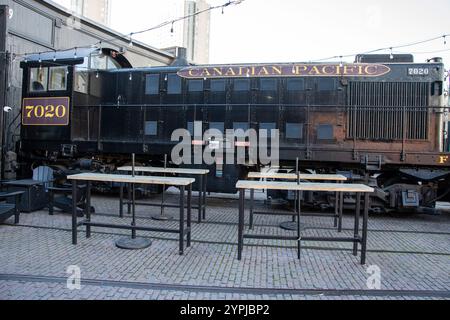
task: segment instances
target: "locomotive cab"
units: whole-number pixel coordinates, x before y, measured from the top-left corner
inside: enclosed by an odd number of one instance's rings
[[[73,157],[76,152],[77,146],[73,143],[77,134],[72,123],[77,120],[73,109],[74,105],[81,106],[98,102],[102,93],[101,80],[100,74],[106,70],[132,67],[125,57],[112,49],[79,48],[60,52],[51,52],[36,54],[25,57],[21,64],[23,71],[21,145],[19,150],[32,150],[33,154],[27,154],[26,157],[37,161],[51,158],[68,157]]]

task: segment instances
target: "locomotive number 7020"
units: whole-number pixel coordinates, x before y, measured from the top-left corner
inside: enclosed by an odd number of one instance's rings
[[[52,126],[65,126],[69,125],[70,101],[69,97],[56,97],[42,98],[24,98],[22,113],[22,125],[37,126],[41,125]]]
[[[44,107],[43,105],[37,105],[35,106],[25,106],[26,116],[28,118],[33,118],[31,117],[40,118],[55,118],[53,117],[59,118],[63,118],[67,115],[67,110],[66,106],[62,105],[59,105],[55,107],[54,105],[48,105]]]

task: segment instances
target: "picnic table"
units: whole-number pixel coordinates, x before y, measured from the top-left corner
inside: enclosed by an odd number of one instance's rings
[[[248,179],[257,180],[290,180],[300,182],[300,180],[313,181],[323,181],[330,182],[330,181],[342,183],[348,180],[345,176],[338,174],[302,174],[269,172],[250,172],[248,175]],[[284,222],[280,224],[280,227],[286,230],[295,231],[298,226],[295,222],[296,212],[297,199],[295,199],[295,209],[293,213],[286,214],[284,213],[272,213],[268,212],[254,211],[254,190],[250,190],[250,229],[253,229],[254,215],[270,215],[274,214],[289,215],[293,215],[293,221]],[[320,215],[334,217],[334,227],[338,227],[338,232],[342,232],[344,194],[341,192],[336,192],[335,203],[335,210],[334,214],[322,214]],[[304,213],[301,215],[305,216],[310,215],[315,216],[319,215],[316,213],[312,214]]]
[[[86,238],[91,238],[91,227],[113,228],[132,231],[131,239],[136,239],[136,231],[150,231],[166,233],[175,233],[179,234],[179,254],[183,256],[184,250],[184,238],[187,237],[187,247],[191,246],[191,212],[192,184],[196,181],[192,178],[179,178],[148,176],[139,176],[92,173],[86,173],[82,174],[72,175],[66,178],[72,182],[72,199],[73,203],[72,218],[72,244],[77,245],[77,237],[78,227],[82,226],[86,226]],[[174,229],[147,227],[136,226],[136,221],[135,208],[136,204],[135,193],[135,184],[158,185],[172,185],[180,187],[179,206],[179,214],[180,220],[178,230]],[[131,225],[121,225],[105,223],[97,223],[91,221],[91,188],[92,182],[107,182],[126,183],[131,185],[132,189],[132,197],[131,201],[132,213],[132,221]],[[86,197],[85,214],[86,218],[80,222],[77,221],[77,185],[80,181],[86,184]],[[185,195],[187,189],[187,224],[185,228]],[[142,246],[149,246],[148,242]]]
[[[124,166],[118,168],[117,171],[133,172],[137,173],[164,174],[164,175],[171,174],[186,176],[198,176],[198,205],[191,208],[198,211],[198,223],[200,223],[206,219],[206,203],[207,181],[207,176],[210,171],[206,169],[175,168],[149,167],[140,167]],[[139,202],[135,204],[146,206],[157,206],[162,208],[167,207],[175,208],[179,206],[176,205],[164,203],[164,192],[163,194],[163,199],[161,204]],[[120,195],[121,199],[120,206],[120,216],[123,217],[123,206],[128,204],[128,211],[130,210],[129,203],[130,197],[130,193],[128,193],[128,202],[123,202],[123,184],[121,184]]]
[[[238,236],[238,260],[242,260],[242,255],[244,244],[244,239],[292,240],[297,241],[298,253],[298,258],[301,259],[301,241],[349,242],[353,243],[353,252],[354,256],[358,256],[358,245],[361,244],[361,263],[363,266],[366,262],[367,241],[368,217],[370,194],[374,192],[374,189],[365,185],[361,184],[323,183],[303,183],[287,182],[257,181],[246,180],[244,181],[238,181],[236,187],[239,191],[239,213]],[[300,224],[301,216],[301,200],[300,193],[305,191],[322,192],[343,192],[356,194],[356,204],[354,230],[354,237],[302,237]],[[245,216],[245,194],[246,190],[277,190],[292,191],[297,193],[298,208],[297,215],[297,236],[281,236],[254,234],[244,234]],[[361,234],[359,228],[360,224],[359,222],[361,211],[361,195],[364,194],[364,199],[363,220]]]

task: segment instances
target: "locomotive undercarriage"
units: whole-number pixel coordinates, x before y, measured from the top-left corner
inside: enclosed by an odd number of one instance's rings
[[[368,184],[377,190],[372,197],[371,206],[371,213],[395,212],[437,214],[436,201],[450,201],[450,172],[431,168],[404,167],[392,165],[383,167],[379,170],[368,170],[367,166],[362,166],[358,164],[327,163],[310,161],[306,162],[300,161],[300,171],[304,173],[338,173],[346,176],[351,182]],[[108,154],[94,157],[58,157],[57,153],[42,152],[34,154],[21,154],[21,168],[34,168],[41,165],[47,165],[55,169],[57,179],[64,181],[66,175],[81,172],[95,172],[110,173],[115,172],[118,167],[131,164],[129,155]],[[295,172],[295,161],[283,161],[278,168],[265,168],[258,166],[222,166],[220,173],[216,166],[208,167],[211,172],[208,178],[208,191],[212,193],[217,192],[235,193],[234,186],[236,181],[245,177],[248,172],[256,170],[273,170],[281,172]],[[335,194],[309,193],[303,194],[304,204],[313,210],[324,211],[332,209],[335,203]],[[138,155],[136,159],[136,165],[153,166],[160,167],[164,166],[164,159],[160,156]],[[294,199],[293,194],[280,192],[274,193],[270,191],[267,195],[269,203],[276,204],[284,203],[292,205]],[[103,193],[117,192],[119,185],[109,184],[96,185],[96,191]],[[163,192],[161,187],[155,188],[138,189],[138,196],[149,196]],[[355,197],[347,193],[344,197],[344,208],[352,209],[355,204]],[[20,175],[29,176],[29,172],[22,171]],[[167,166],[175,166],[169,162]]]

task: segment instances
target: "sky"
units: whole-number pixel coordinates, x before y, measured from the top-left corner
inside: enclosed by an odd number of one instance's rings
[[[393,47],[444,35],[450,33],[450,0],[316,0],[312,1],[296,0],[245,0],[239,5],[226,7],[224,14],[219,9],[211,13],[210,63],[283,62],[308,62],[328,57],[350,55],[380,48]],[[110,27],[125,34],[148,28],[178,17],[184,14],[173,4],[184,0],[111,0],[112,10]],[[427,59],[437,56],[443,57],[447,68],[450,68],[450,35],[445,46],[442,38],[430,43],[394,50],[394,53],[413,53],[417,62],[423,62]],[[167,38],[181,38],[181,21],[175,25],[173,35],[169,27],[137,36],[136,39],[157,47],[163,44]],[[212,5],[221,5],[229,0],[206,0]],[[353,56],[342,60],[349,62],[353,62]],[[60,3],[70,0],[55,0]]]
[[[450,0],[444,0],[317,0],[313,1],[293,0],[246,0],[239,5],[227,7],[223,15],[219,9],[211,14],[210,63],[272,62],[312,61],[327,57],[353,54],[379,48],[396,46],[439,36],[450,33]],[[156,25],[170,17],[170,11],[165,9],[165,0],[112,0],[112,28],[127,33]],[[415,54],[417,62],[422,62],[431,57],[438,56],[444,57],[444,62],[450,68],[450,36],[445,46],[443,38],[430,43],[394,51],[400,53],[412,52],[417,53],[444,50],[448,51],[437,53]],[[210,4],[224,4],[227,0],[210,0]],[[153,35],[142,35],[141,40],[147,41]],[[165,15],[158,14],[164,9]],[[353,57],[343,60],[352,61]]]

